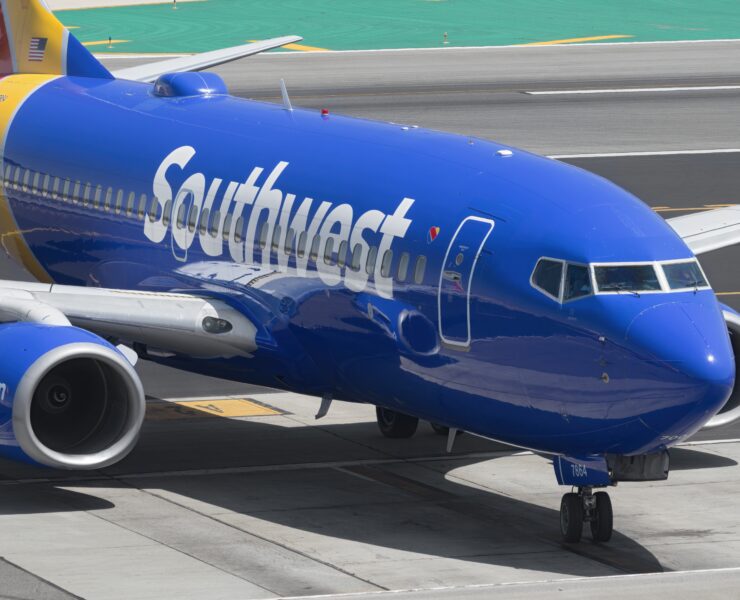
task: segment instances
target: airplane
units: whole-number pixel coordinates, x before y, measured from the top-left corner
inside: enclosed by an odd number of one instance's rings
[[[734,382],[740,348],[740,314],[719,303],[696,256],[740,241],[740,205],[664,221],[637,198],[608,181],[572,166],[490,141],[293,107],[283,83],[281,105],[231,97],[222,78],[203,69],[302,39],[290,36],[110,72],[57,20],[42,0],[2,0],[0,52],[0,229],[3,249],[34,275],[38,282],[0,281],[0,456],[59,469],[101,469],[123,459],[134,447],[145,416],[145,395],[133,365],[140,359],[208,375],[321,397],[320,418],[335,400],[374,404],[381,433],[389,438],[410,438],[422,419],[453,440],[459,430],[536,452],[552,462],[557,482],[574,490],[562,496],[559,525],[565,542],[579,542],[587,522],[595,542],[608,542],[614,527],[608,488],[622,481],[650,481],[668,478],[670,449],[699,430],[740,419],[740,387]]]

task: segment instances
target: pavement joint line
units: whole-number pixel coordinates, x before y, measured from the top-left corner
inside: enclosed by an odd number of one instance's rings
[[[85,511],[85,513],[98,519],[148,540],[160,546],[163,546],[182,555],[187,556],[201,563],[228,575],[244,581],[269,593],[279,596],[277,592],[261,585],[247,578],[231,572],[226,569],[186,551],[115,521],[109,520],[96,511]],[[120,483],[145,494],[156,497],[161,500],[168,501],[166,499],[120,480],[113,478]],[[177,505],[191,512],[198,512],[183,506]]]
[[[203,512],[192,507],[184,505],[170,498],[162,496],[151,491],[140,488],[131,484],[121,482],[143,493],[159,499],[190,512],[254,538],[258,539],[267,544],[281,548],[286,551],[303,557],[310,561],[321,564],[327,567],[378,589],[377,591],[387,591],[388,588],[357,575],[327,561],[319,559],[307,553],[295,548],[290,547],[286,544],[241,527],[223,520],[217,515],[210,515]],[[279,597],[277,593],[251,581],[240,577],[241,578]]]
[[[460,586],[423,587],[372,592],[354,592],[301,596],[285,596],[280,600],[306,600],[330,598],[343,598],[362,597],[371,595],[382,596],[387,596],[405,593],[416,593],[421,592],[426,593],[492,589],[510,587],[521,587],[550,584],[586,583],[631,578],[673,578],[684,575],[733,573],[740,572],[740,567],[719,568],[628,574],[558,578],[495,583],[472,584]]]
[[[696,91],[711,91],[740,90],[740,85],[718,85],[714,86],[678,86],[656,87],[626,88],[581,89],[567,90],[529,90],[522,92],[527,95],[557,95],[580,94],[604,94],[627,93],[671,92]]]
[[[664,150],[624,152],[600,153],[561,154],[548,155],[548,158],[559,160],[566,159],[591,158],[607,158],[630,157],[653,156],[692,155],[740,153],[740,148],[722,148],[718,149],[707,149],[693,150],[689,149],[681,150]]]
[[[0,559],[13,567],[42,582],[57,590],[62,592],[75,599],[80,600],[84,600],[84,598],[43,577],[36,573],[28,570],[12,561],[5,556],[0,556]]]

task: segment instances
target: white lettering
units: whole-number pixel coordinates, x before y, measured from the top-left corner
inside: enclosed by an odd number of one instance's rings
[[[159,243],[163,241],[167,232],[167,227],[163,223],[165,203],[172,200],[173,194],[172,190],[166,178],[166,173],[170,167],[176,165],[183,169],[189,162],[196,153],[195,149],[189,146],[184,146],[175,150],[165,158],[156,173],[153,184],[153,194],[159,205],[159,219],[153,222],[147,218],[144,222],[144,232],[147,238],[155,243]]]
[[[395,237],[403,238],[411,223],[411,220],[404,218],[406,213],[413,204],[414,199],[405,198],[397,208],[393,215],[388,215],[381,226],[380,231],[383,235],[378,250],[378,255],[375,267],[375,284],[376,292],[382,297],[389,298],[393,298],[393,280],[391,276],[384,276],[382,273],[383,258],[386,252],[391,249],[392,244]]]
[[[321,243],[317,263],[317,270],[322,281],[328,285],[333,286],[341,283],[341,267],[330,259],[329,261],[325,260],[328,245],[332,254],[338,252],[340,246],[343,241],[348,241],[351,229],[353,216],[353,208],[348,204],[342,204],[333,209],[327,216],[321,227],[320,233]],[[335,225],[339,225],[339,231],[335,232]]]

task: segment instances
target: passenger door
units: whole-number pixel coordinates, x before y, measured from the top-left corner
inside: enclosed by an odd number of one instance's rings
[[[470,297],[475,268],[484,244],[494,228],[494,220],[471,216],[463,220],[456,232],[447,250],[439,280],[438,301],[439,331],[442,341],[449,345],[465,348],[469,346],[471,341],[471,332]]]

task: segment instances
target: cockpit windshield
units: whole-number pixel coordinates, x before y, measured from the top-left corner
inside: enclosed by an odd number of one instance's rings
[[[628,293],[638,296],[642,293],[665,293],[704,289],[709,288],[709,284],[697,260],[674,260],[658,262],[580,264],[557,258],[542,257],[537,263],[530,280],[533,287],[561,304],[596,294],[613,294]]]
[[[655,268],[651,263],[641,265],[611,265],[595,266],[594,271],[598,292],[616,292],[621,291],[632,292],[661,291],[661,286]]]
[[[697,262],[693,261],[664,264],[662,267],[668,284],[671,290],[693,288],[706,287],[708,284]]]

